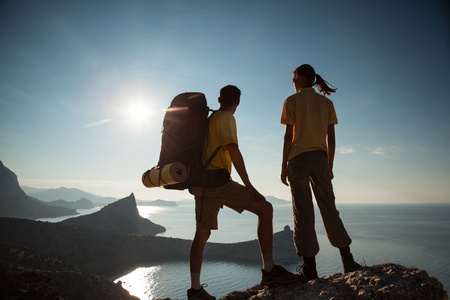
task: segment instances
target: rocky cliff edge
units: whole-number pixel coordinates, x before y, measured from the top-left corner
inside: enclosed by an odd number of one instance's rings
[[[428,275],[426,271],[421,270],[414,268],[410,268],[391,263],[387,263],[368,267],[364,267],[360,270],[344,274],[338,273],[312,280],[304,284],[300,284],[288,287],[264,287],[257,285],[244,291],[235,291],[221,298],[221,300],[242,300],[246,299],[253,300],[316,300],[320,299],[345,300],[392,300],[426,299],[435,300],[447,300],[448,296],[441,283],[435,278]],[[168,298],[160,300],[171,300]]]

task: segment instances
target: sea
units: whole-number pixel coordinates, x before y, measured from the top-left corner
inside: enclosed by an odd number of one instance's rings
[[[405,266],[426,270],[430,276],[435,277],[444,285],[445,291],[450,289],[450,204],[336,204],[346,228],[352,240],[351,249],[356,261],[367,266],[390,262]],[[113,280],[116,282],[121,281],[124,288],[142,300],[147,300],[161,298],[186,299],[187,290],[190,286],[189,261],[173,261],[158,265],[142,266]],[[201,276],[202,283],[207,285],[206,290],[218,298],[236,290],[244,290],[260,283],[262,263],[243,263],[224,261],[204,261]],[[139,215],[165,227],[167,231],[159,236],[187,239],[192,240],[195,230],[193,201],[180,201],[177,206],[138,206]],[[225,207],[219,214],[219,229],[213,231],[209,241],[221,243],[233,243],[256,239],[257,217],[249,212],[238,213]],[[325,232],[320,214],[316,206],[316,230],[320,246],[320,251],[316,258],[319,277],[343,272],[338,250],[330,245]],[[274,232],[282,231],[286,225],[293,229],[292,208],[290,201],[285,204],[274,204]],[[301,263],[300,259],[289,264],[281,264],[293,273]],[[91,211],[87,210],[79,212],[83,214]],[[277,263],[276,252],[273,254]]]

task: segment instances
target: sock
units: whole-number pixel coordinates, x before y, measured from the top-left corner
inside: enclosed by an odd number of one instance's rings
[[[200,273],[195,273],[191,272],[191,288],[195,290],[199,290],[201,288],[200,277]]]
[[[262,253],[263,269],[266,273],[270,272],[275,265],[274,258],[272,253],[268,254],[264,254]]]
[[[349,257],[351,255],[350,248],[348,245],[347,247],[341,248],[339,248],[340,254],[343,257]]]

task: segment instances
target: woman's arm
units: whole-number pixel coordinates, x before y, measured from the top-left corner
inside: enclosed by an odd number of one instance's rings
[[[335,153],[336,144],[335,131],[334,124],[330,124],[328,126],[327,133],[327,137],[328,157],[328,163],[329,163],[331,179],[334,179],[333,168]]]
[[[293,125],[286,125],[285,133],[284,137],[283,150],[282,166],[281,175],[281,179],[282,183],[288,186],[288,157],[290,150],[292,146],[293,130]]]

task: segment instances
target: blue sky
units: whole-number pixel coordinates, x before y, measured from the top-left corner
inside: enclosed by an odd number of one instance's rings
[[[241,104],[236,114],[240,147],[253,185],[264,194],[290,200],[290,190],[279,181],[284,126],[279,123],[283,101],[294,92],[291,79],[293,69],[304,63],[310,63],[321,76],[339,89],[331,96],[338,116],[334,187],[338,202],[380,202],[385,203],[450,202],[449,122],[446,117],[450,107],[447,90],[450,79],[450,6],[444,1],[171,1],[136,0],[122,1],[6,1],[0,2],[0,160],[18,176],[21,185],[40,188],[74,187],[102,196],[125,197],[133,191],[138,199],[147,200],[163,199],[174,200],[192,198],[187,192],[145,188],[139,180],[143,172],[157,163],[160,149],[160,133],[165,109],[176,94],[188,91],[205,92],[210,107],[216,109],[219,89],[228,84],[237,85],[242,91]]]

